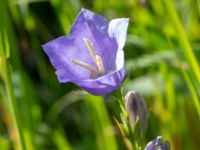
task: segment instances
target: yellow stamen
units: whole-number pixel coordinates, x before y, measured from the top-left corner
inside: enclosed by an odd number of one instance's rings
[[[88,48],[89,51],[91,56],[92,56],[92,58],[95,64],[96,64],[96,57],[95,59],[96,55],[96,52],[93,45],[91,41],[84,37],[83,39]]]
[[[96,64],[98,68],[98,71],[102,74],[106,73],[105,72],[104,66],[102,60],[102,58],[98,55],[96,55]]]
[[[80,61],[78,60],[72,60],[73,63],[77,65],[81,66],[94,72],[97,74],[99,74],[99,71],[88,64]]]

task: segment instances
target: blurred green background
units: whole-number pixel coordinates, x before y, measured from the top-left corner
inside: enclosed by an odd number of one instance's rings
[[[194,0],[94,0],[9,0],[5,1],[1,0],[0,9],[0,150],[20,149],[19,140],[27,150],[62,150],[75,149],[79,150],[98,149],[126,149],[125,143],[114,120],[113,116],[119,119],[120,108],[116,100],[112,96],[98,97],[82,94],[83,92],[73,84],[69,83],[65,84],[60,84],[57,79],[54,70],[47,57],[42,50],[41,45],[63,34],[67,34],[78,12],[84,7],[104,16],[109,20],[113,18],[126,17],[130,18],[127,41],[124,49],[126,58],[127,77],[123,85],[124,94],[130,90],[138,91],[145,99],[149,112],[149,116],[148,128],[142,144],[143,149],[146,143],[161,134],[164,139],[168,139],[173,150],[198,150],[200,139],[200,72],[199,68],[200,58],[200,0]],[[21,132],[22,137],[17,136]]]

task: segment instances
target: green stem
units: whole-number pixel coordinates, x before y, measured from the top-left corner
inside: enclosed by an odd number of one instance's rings
[[[19,113],[17,105],[15,95],[14,97],[14,92],[11,80],[11,76],[8,63],[7,62],[5,58],[4,60],[4,70],[5,72],[4,77],[5,83],[8,99],[8,107],[10,111],[11,115],[11,117],[13,125],[13,131],[14,133],[12,138],[13,138],[15,144],[15,149],[18,150],[25,150],[25,146],[23,137],[22,128],[22,127],[19,120]]]
[[[181,23],[179,18],[175,7],[172,0],[165,0],[163,1],[166,7],[166,9],[169,15],[171,21],[175,29],[177,34],[176,34],[178,38],[180,45],[181,46],[186,59],[188,62],[190,66],[192,72],[196,78],[199,84],[200,84],[200,77],[199,75],[200,71],[198,63],[194,54],[192,48],[185,32],[182,24]]]
[[[133,131],[132,130],[130,123],[128,120],[127,112],[125,106],[125,99],[122,93],[122,89],[121,88],[119,89],[114,93],[113,92],[113,96],[118,100],[121,110],[121,114],[122,113],[126,123],[128,130],[127,128],[128,134],[127,136],[126,134],[126,138],[128,138],[130,140],[131,144],[133,150],[138,150],[139,148],[138,149],[138,144]]]

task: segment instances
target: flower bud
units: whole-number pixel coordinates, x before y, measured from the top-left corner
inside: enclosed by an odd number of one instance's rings
[[[145,104],[143,98],[139,95],[140,94],[134,91],[130,91],[126,94],[125,99],[125,107],[129,117],[130,123],[131,126],[134,131],[134,128],[136,124],[137,118],[139,119],[139,125],[141,133],[143,133],[144,129],[146,129],[148,120],[148,112]]]
[[[158,136],[155,140],[149,142],[145,148],[145,150],[170,150],[170,145],[168,141],[164,141],[163,143],[162,138],[162,136]]]

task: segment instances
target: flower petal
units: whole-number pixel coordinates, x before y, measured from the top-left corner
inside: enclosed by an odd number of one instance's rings
[[[157,138],[152,141],[151,141],[146,145],[145,150],[155,150],[159,149],[164,150],[170,150],[170,145],[168,141],[163,141],[162,136],[158,136]]]
[[[103,16],[96,14],[93,12],[84,8],[82,8],[82,9],[75,20],[70,30],[69,34],[72,36],[79,36],[80,32],[80,30],[84,29],[83,26],[84,28],[84,23],[86,23],[86,24],[89,28],[89,30],[98,30],[98,32],[101,32],[105,34],[107,33],[108,25],[108,21]]]
[[[126,39],[127,31],[129,20],[128,18],[122,18],[118,19],[114,19],[110,21],[109,26],[108,32],[110,37],[112,37],[116,39],[118,46],[118,50],[122,50],[124,46]]]
[[[118,50],[117,53],[116,58],[116,62],[115,60],[117,70],[118,70],[123,67],[124,67],[124,51],[122,50]]]
[[[108,34],[108,26],[109,24],[107,20],[102,16],[94,13],[86,9],[82,9],[72,26],[69,34],[71,34],[68,36],[75,37],[77,40],[82,41],[83,36],[84,37],[90,40],[93,44],[94,48],[99,56],[101,56],[103,61],[104,66],[106,71],[115,70],[116,68],[115,61],[116,57],[117,45],[116,41],[114,38],[110,38]]]
[[[117,89],[121,84],[122,80],[123,81],[125,74],[125,67],[121,68],[121,69],[111,73],[103,76],[95,80],[86,80],[75,82],[74,83],[78,85],[85,90],[90,93],[96,95],[105,95],[110,93]]]
[[[68,82],[72,80],[77,80],[88,79],[91,71],[80,66],[76,65],[72,63],[72,59],[76,59],[80,60],[84,62],[88,62],[88,60],[89,60],[93,61],[90,59],[90,55],[80,48],[85,46],[85,50],[87,46],[78,44],[77,41],[71,38],[69,38],[65,36],[62,36],[58,38],[47,43],[42,46],[45,52],[48,56],[52,64],[56,69],[57,70],[56,73],[60,82]]]

